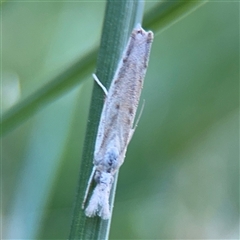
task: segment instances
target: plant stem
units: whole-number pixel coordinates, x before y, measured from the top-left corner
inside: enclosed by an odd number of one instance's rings
[[[128,39],[130,33],[137,22],[141,22],[143,12],[141,11],[143,2],[137,1],[121,0],[123,1],[113,1],[109,0],[107,3],[101,41],[97,63],[96,75],[107,89],[108,89]],[[93,165],[93,154],[97,130],[102,109],[104,97],[104,93],[96,83],[93,90],[92,98],[87,129],[80,172],[80,177],[72,224],[69,239],[108,239],[110,227],[111,219],[107,220],[103,220],[98,217],[90,218],[86,217],[81,207],[87,184]],[[110,203],[112,209],[117,181],[117,175],[116,173],[113,187],[111,192]]]

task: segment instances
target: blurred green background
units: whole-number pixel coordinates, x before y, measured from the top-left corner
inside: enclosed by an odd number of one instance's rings
[[[209,2],[189,15],[163,31],[156,32],[150,61],[142,96],[146,103],[138,128],[128,149],[127,156],[120,172],[110,234],[110,239],[239,239],[239,49],[239,2]],[[2,239],[66,239],[69,233],[76,190],[93,81],[90,75],[86,80],[43,108],[22,124],[2,138],[2,235]],[[105,6],[105,2],[2,2],[2,87],[1,92],[3,113],[19,101],[43,86],[46,82],[99,44]],[[146,11],[158,3],[146,2]]]

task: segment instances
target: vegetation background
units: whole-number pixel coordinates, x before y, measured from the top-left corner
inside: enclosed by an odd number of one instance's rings
[[[146,102],[139,126],[128,149],[127,156],[120,172],[110,234],[111,239],[239,239],[239,33],[239,3],[210,1],[184,18],[169,26],[163,31],[156,31],[148,70],[142,95]],[[81,82],[51,101],[16,128],[3,136],[1,145],[2,197],[2,238],[41,239],[66,239],[69,233],[80,165],[93,81],[90,74]],[[105,2],[6,2],[1,3],[2,72],[1,91],[3,115],[15,104],[36,91],[54,77],[90,51],[98,46],[100,39],[105,7]],[[147,1],[145,7],[147,11],[157,6],[157,2]]]

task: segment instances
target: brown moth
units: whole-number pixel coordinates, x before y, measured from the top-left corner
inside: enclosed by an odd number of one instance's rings
[[[88,206],[85,211],[86,216],[91,217],[97,215],[104,219],[109,219],[111,215],[109,203],[109,197],[112,184],[114,180],[114,175],[118,170],[124,161],[126,150],[136,128],[133,126],[145,75],[147,68],[153,36],[151,31],[145,31],[139,23],[136,28],[133,30],[110,87],[108,92],[98,79],[96,75],[92,75],[96,81],[102,88],[106,95],[106,99],[103,108],[100,121],[95,145],[94,158],[93,164],[94,164],[93,170],[89,180],[82,207],[84,208],[84,206],[93,177],[97,184],[90,199]]]

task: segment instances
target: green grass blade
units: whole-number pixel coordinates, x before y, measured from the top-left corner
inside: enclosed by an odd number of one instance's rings
[[[144,24],[146,27],[156,31],[162,31],[178,21],[191,13],[204,4],[208,2],[208,0],[203,0],[201,1],[164,1],[159,3],[144,16]]]
[[[101,44],[98,57],[96,74],[103,84],[108,88],[112,79],[118,63],[131,31],[136,22],[141,22],[141,18],[142,14],[139,13],[143,3],[142,2],[130,1],[126,0],[117,2],[112,1],[108,1],[105,14]],[[81,207],[84,195],[93,164],[92,165],[94,147],[97,130],[103,103],[104,97],[104,93],[96,83],[93,91],[86,136],[85,141],[81,166],[79,184],[72,225],[69,239],[108,239],[111,221],[111,219],[107,220],[102,220],[98,217],[90,218],[86,217]],[[117,179],[116,175],[111,195],[110,203],[112,208],[113,204]]]
[[[28,97],[17,104],[2,116],[1,121],[1,128],[2,130],[0,134],[3,135],[12,130],[25,120],[32,116],[34,113],[49,103],[55,100],[62,95],[81,82],[85,76],[89,76],[89,75],[93,70],[97,52],[96,48],[94,50],[87,54],[75,63],[61,73],[41,88]]]

